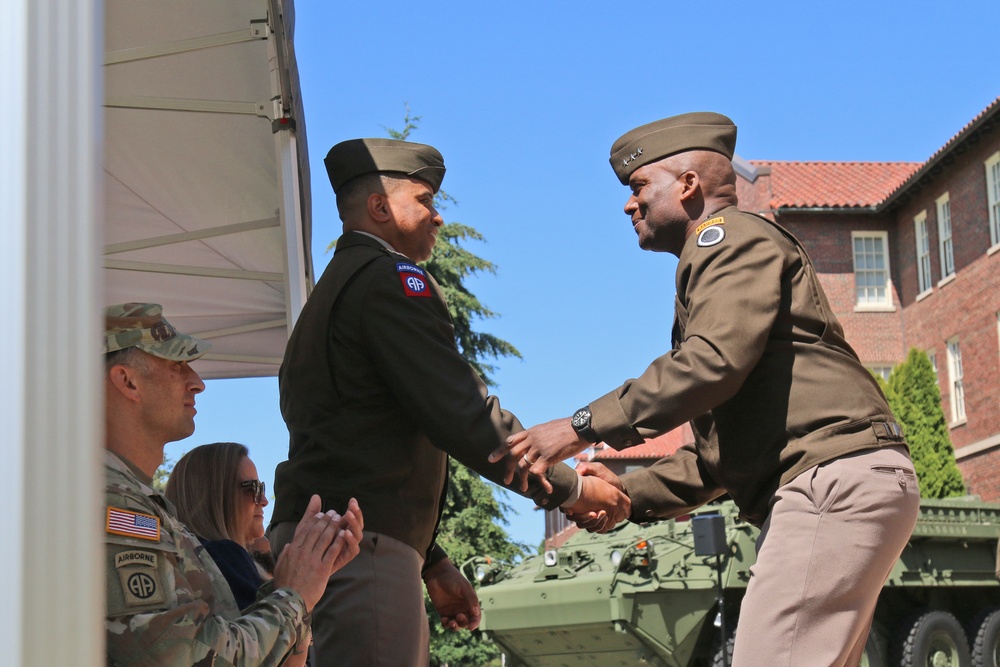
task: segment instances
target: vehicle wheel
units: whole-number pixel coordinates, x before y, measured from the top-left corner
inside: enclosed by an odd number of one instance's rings
[[[737,618],[727,619],[727,641],[726,645],[728,661],[725,661],[721,643],[717,632],[712,644],[712,667],[727,667],[732,664],[737,622]]]
[[[969,638],[971,646],[972,667],[1000,667],[1000,608],[987,608],[978,614],[969,625]]]
[[[901,641],[897,642],[898,658],[897,663],[902,667],[971,667],[971,659],[967,640],[961,626],[955,617],[946,611],[934,610],[925,610],[915,617],[912,622],[904,625]]]
[[[885,651],[879,636],[873,627],[869,633],[865,648],[860,663],[860,667],[886,667],[886,662]]]

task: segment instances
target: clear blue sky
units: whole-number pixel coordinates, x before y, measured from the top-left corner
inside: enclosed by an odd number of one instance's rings
[[[728,114],[739,127],[737,154],[749,160],[924,161],[1000,94],[997,37],[1000,5],[996,0],[814,3],[544,2],[335,3],[324,0],[297,0],[295,41],[305,110],[312,179],[313,245],[317,276],[331,259],[324,249],[341,231],[322,160],[331,145],[346,138],[385,135],[384,127],[402,128],[405,102],[423,120],[411,139],[439,147],[449,169],[442,188],[458,200],[443,217],[476,227],[488,240],[470,249],[498,265],[498,275],[475,278],[469,286],[500,317],[477,326],[515,344],[525,358],[499,361],[497,395],[527,425],[563,416],[632,378],[669,347],[675,261],[672,256],[641,251],[622,208],[627,195],[608,165],[609,145],[631,127],[682,112],[710,110]],[[197,434],[166,449],[172,459],[203,441],[233,440],[245,443],[270,489],[274,468],[287,454],[287,433],[278,411],[276,379],[214,380],[198,400]],[[541,540],[544,522],[529,502],[512,495],[511,536],[533,545]]]

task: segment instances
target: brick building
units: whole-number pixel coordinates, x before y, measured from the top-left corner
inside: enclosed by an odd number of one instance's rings
[[[1000,97],[923,163],[858,163],[738,161],[740,207],[771,218],[796,235],[810,253],[834,310],[843,324],[848,339],[865,365],[884,376],[915,347],[928,352],[937,371],[942,400],[958,462],[970,492],[990,501],[1000,499],[1000,345]]]
[[[886,377],[913,347],[926,350],[934,364],[956,456],[970,493],[978,494],[985,500],[1000,500],[1000,213],[1000,100],[996,100],[924,162],[795,162],[734,159],[740,208],[770,218],[796,235],[810,253],[832,307],[845,328],[846,336],[867,368]],[[690,429],[686,427],[621,453],[599,445],[580,457],[602,462],[620,473],[668,454],[691,438]],[[558,545],[569,535],[561,515],[549,516],[546,526],[547,546]]]

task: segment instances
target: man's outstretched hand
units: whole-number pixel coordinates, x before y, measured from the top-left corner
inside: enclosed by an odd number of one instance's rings
[[[592,444],[579,436],[572,426],[569,417],[540,424],[509,436],[506,442],[491,453],[489,457],[490,462],[498,462],[508,455],[516,462],[516,466],[508,466],[505,484],[511,484],[516,468],[543,477],[549,467],[571,457]]]
[[[584,462],[577,465],[576,470],[580,474],[581,492],[579,500],[569,508],[564,508],[567,517],[578,526],[591,532],[606,533],[631,515],[631,501],[620,479],[604,465],[597,463]]]

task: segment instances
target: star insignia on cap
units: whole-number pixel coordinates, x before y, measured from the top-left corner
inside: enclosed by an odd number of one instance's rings
[[[641,146],[636,152],[631,153],[629,157],[625,158],[622,165],[627,167],[630,162],[635,160],[639,155],[640,157],[643,153]]]

